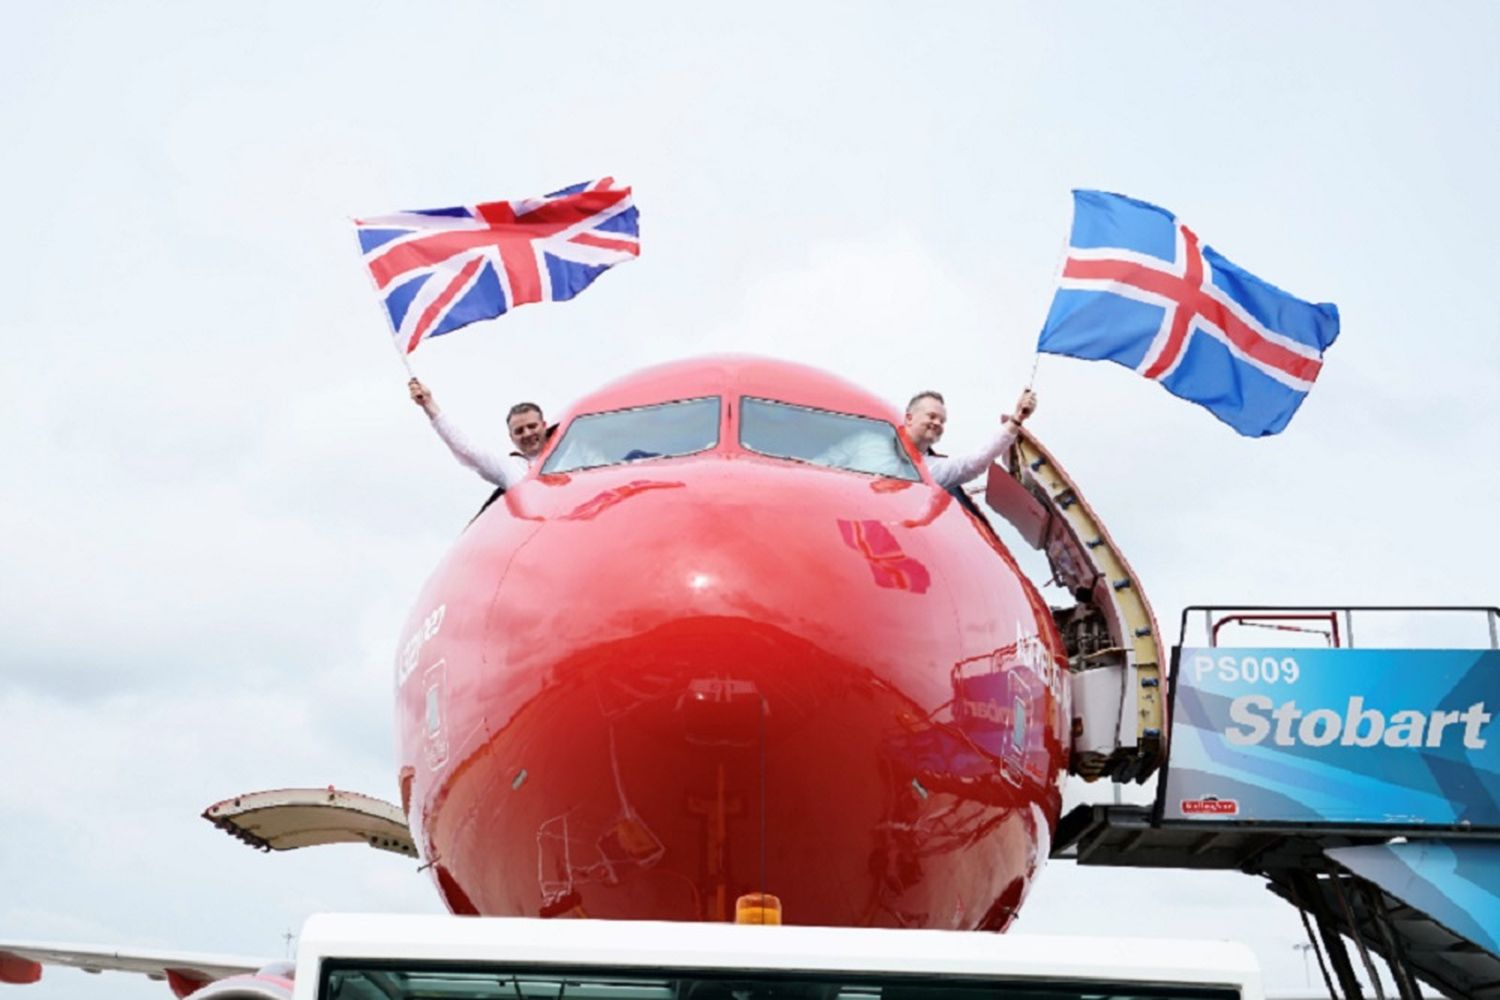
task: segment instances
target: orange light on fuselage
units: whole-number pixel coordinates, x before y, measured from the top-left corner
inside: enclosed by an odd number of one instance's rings
[[[782,903],[776,895],[763,893],[747,893],[737,898],[735,922],[739,924],[758,924],[781,925]]]

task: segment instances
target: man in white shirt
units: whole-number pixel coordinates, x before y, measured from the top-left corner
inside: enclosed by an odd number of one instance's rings
[[[527,474],[531,463],[541,451],[547,439],[547,427],[541,410],[535,403],[518,403],[510,409],[507,418],[509,436],[516,450],[507,455],[501,455],[475,446],[443,415],[429,390],[414,377],[408,384],[411,397],[427,414],[434,429],[459,462],[503,490],[511,488]]]
[[[943,397],[935,391],[925,391],[913,396],[906,409],[905,428],[917,451],[925,457],[926,463],[936,485],[945,489],[954,489],[983,472],[1015,442],[1021,424],[1036,409],[1036,396],[1029,388],[1022,392],[1012,414],[1002,418],[1001,426],[989,442],[971,454],[952,457],[937,455],[931,449],[942,437],[946,423],[946,410]]]

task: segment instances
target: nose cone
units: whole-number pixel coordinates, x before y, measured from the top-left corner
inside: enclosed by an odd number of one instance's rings
[[[1062,751],[1034,713],[1035,745],[1016,754],[964,727],[953,713],[957,686],[1014,641],[1017,615],[1035,622],[1036,607],[1010,567],[945,495],[926,486],[752,461],[719,461],[702,477],[693,465],[609,470],[526,484],[509,496],[503,518],[536,521],[483,606],[471,657],[449,657],[443,728],[447,756],[423,812],[429,848],[450,904],[488,914],[556,914],[692,920],[731,920],[737,896],[754,891],[779,895],[789,923],[957,927],[1000,926],[1023,892],[1057,812],[1052,797]],[[986,562],[999,581],[977,587],[984,610],[956,589]],[[482,520],[472,544],[486,545]]]

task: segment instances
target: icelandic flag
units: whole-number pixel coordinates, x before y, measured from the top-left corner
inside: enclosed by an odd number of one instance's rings
[[[526,303],[569,300],[610,267],[639,255],[638,215],[628,187],[617,187],[607,178],[574,185],[541,197],[399,213],[354,220],[363,257],[381,296],[400,350],[409,354],[426,338],[443,335],[475,321],[493,318]]]
[[[1319,375],[1323,353],[1339,335],[1339,320],[1336,305],[1308,303],[1283,291],[1229,262],[1163,208],[1120,195],[1090,190],[1075,190],[1072,233],[1057,292],[1039,339],[1038,351],[1074,357],[1114,361],[1159,382],[1167,391],[1205,407],[1242,435],[1259,438],[1284,429]]]

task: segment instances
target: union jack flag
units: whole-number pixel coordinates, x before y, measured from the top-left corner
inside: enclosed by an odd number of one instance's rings
[[[1118,363],[1156,381],[1173,394],[1202,405],[1242,435],[1254,437],[1277,433],[1287,425],[1321,371],[1323,353],[1339,335],[1339,316],[1334,304],[1312,304],[1285,292],[1228,261],[1163,208],[1116,194],[1078,189],[1071,237],[1057,292],[1039,340],[1038,351]]]
[[[609,267],[639,255],[638,215],[628,187],[616,187],[611,177],[564,188],[542,197],[400,213],[354,220],[364,260],[382,297],[399,349],[408,354],[427,338],[443,335],[475,321],[493,318],[526,303],[570,300]]]

